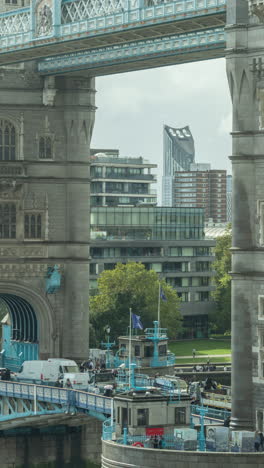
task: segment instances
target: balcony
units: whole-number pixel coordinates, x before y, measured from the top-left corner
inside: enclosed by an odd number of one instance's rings
[[[135,180],[144,180],[156,182],[157,181],[157,177],[151,174],[128,174],[130,173],[123,174],[119,174],[112,172],[111,173],[107,173],[104,178],[102,175],[97,178],[104,179],[111,179],[111,180],[115,179],[119,179],[130,180],[130,179]]]

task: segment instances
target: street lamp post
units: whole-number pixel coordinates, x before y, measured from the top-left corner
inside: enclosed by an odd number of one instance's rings
[[[105,342],[101,342],[101,346],[105,347],[106,349],[106,368],[108,368],[108,370],[111,366],[110,359],[110,352],[111,348],[115,345],[115,342],[110,343],[110,333],[111,329],[109,325],[108,324],[105,328],[106,336],[107,341]]]

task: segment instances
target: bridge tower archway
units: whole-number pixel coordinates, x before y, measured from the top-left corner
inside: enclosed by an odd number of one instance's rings
[[[27,287],[16,284],[0,282],[0,304],[2,311],[6,313],[2,323],[2,347],[1,354],[3,367],[9,367],[14,371],[25,360],[44,359],[57,355],[57,336],[55,318],[52,308],[44,296],[33,290],[31,290]]]

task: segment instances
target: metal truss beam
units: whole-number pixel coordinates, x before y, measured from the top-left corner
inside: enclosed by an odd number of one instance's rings
[[[130,71],[145,68],[149,68],[155,66],[164,66],[179,63],[216,58],[224,56],[225,42],[225,33],[223,28],[216,28],[216,29],[188,34],[171,36],[158,39],[133,42],[128,44],[116,46],[101,48],[90,51],[70,54],[44,60],[38,63],[38,68],[39,72],[46,75],[70,72],[74,72],[85,69],[89,75],[96,76]]]

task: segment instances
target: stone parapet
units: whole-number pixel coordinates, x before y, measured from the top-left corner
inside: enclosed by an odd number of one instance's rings
[[[102,446],[103,450],[102,457],[101,468],[159,468],[163,467],[170,468],[189,468],[194,466],[197,468],[240,468],[241,464],[245,468],[262,468],[264,461],[264,453],[238,453],[186,452],[180,451],[139,448],[120,445],[113,442],[103,441]]]

